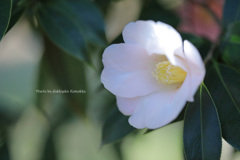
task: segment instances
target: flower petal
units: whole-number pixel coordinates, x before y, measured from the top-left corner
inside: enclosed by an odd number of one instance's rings
[[[129,115],[133,114],[133,113],[137,106],[139,106],[138,102],[140,101],[137,101],[138,97],[134,98],[130,98],[116,97],[117,101],[117,105],[120,111],[121,112],[125,115]]]
[[[171,26],[162,22],[146,21],[137,21],[135,22],[131,22],[127,24],[123,31],[123,38],[125,42],[126,43],[137,44],[144,47],[150,55],[154,53],[163,54],[167,56],[172,54],[175,49],[182,45],[182,40],[180,34]]]
[[[132,98],[133,97],[146,95],[155,91],[167,87],[157,83],[152,74],[153,69],[156,62],[154,61],[158,61],[162,58],[159,54],[157,58],[156,55],[148,55],[144,49],[139,46],[135,45],[127,44],[117,44],[109,46],[103,53],[103,58],[104,70],[102,71],[101,80],[105,87],[107,89],[117,96],[128,98]]]
[[[202,59],[199,52],[198,51],[194,45],[189,42],[190,41],[185,40],[184,43],[184,53],[186,57],[186,61],[188,62],[189,68],[190,77],[191,93],[191,97],[189,97],[189,101],[193,101],[194,99],[194,95],[202,81],[203,81],[205,74],[205,67]]]
[[[183,52],[183,46],[180,47],[175,50],[173,55],[172,56],[168,56],[168,61],[172,64],[181,68],[187,72],[189,72],[188,65],[186,62],[186,57]]]
[[[188,76],[182,85],[178,90],[174,91],[164,92],[166,93],[160,92],[156,92],[147,96],[137,98],[133,103],[138,105],[139,106],[135,106],[135,109],[132,115],[129,119],[129,123],[133,126],[140,129],[144,128],[155,129],[163,126],[169,123],[177,117],[185,105],[189,96],[189,85],[190,77]]]
[[[196,67],[193,69],[198,69],[196,70],[200,72],[200,73],[204,72],[205,74],[205,67],[203,61],[199,52],[195,46],[190,42],[186,40],[184,42],[184,52],[187,58],[188,62],[192,62],[190,63]]]

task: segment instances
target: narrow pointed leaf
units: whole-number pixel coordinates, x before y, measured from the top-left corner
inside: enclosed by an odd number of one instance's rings
[[[205,85],[202,84],[199,89],[196,95],[195,94],[195,99],[193,103],[189,103],[186,110],[184,124],[184,144],[185,160],[219,160],[221,153],[221,132],[220,125],[216,108],[213,100]]]
[[[222,64],[218,64],[217,62],[214,62],[214,66],[206,77],[205,82],[215,102],[218,112],[221,124],[223,138],[234,147],[239,150],[240,150],[240,98],[240,73],[233,69]]]
[[[0,40],[1,40],[5,33],[9,24],[11,14],[12,4],[12,0],[0,0]]]

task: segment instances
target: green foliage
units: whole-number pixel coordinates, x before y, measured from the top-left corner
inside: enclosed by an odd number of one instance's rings
[[[104,28],[103,19],[99,11],[92,3],[87,0],[80,0],[82,1],[74,0],[69,1],[65,0],[59,1],[49,1],[39,4],[37,10],[36,14],[39,24],[45,33],[49,38],[52,41],[61,49],[66,52],[75,56],[84,61],[90,61],[90,56],[88,53],[88,49],[89,45],[97,45],[104,46],[106,42],[105,41],[105,32]]]
[[[146,5],[144,5],[142,12],[141,10],[140,18],[138,19],[144,20],[148,20],[161,21],[171,25],[171,26],[176,27],[179,23],[180,20],[179,19],[175,13],[169,10],[163,8],[160,4],[155,1],[150,2],[152,3],[146,3]]]
[[[130,125],[128,122],[128,117],[123,115],[119,111],[117,108],[118,107],[114,105],[113,107],[114,107],[113,111],[110,113],[105,122],[103,127],[102,136],[102,145],[114,142],[118,140],[119,140],[135,130],[137,130],[131,126]]]
[[[214,64],[212,68],[209,72],[207,76],[206,75],[205,83],[209,90],[215,103],[217,108],[222,130],[222,135],[225,140],[237,149],[240,150],[240,115],[240,98],[239,100],[240,94],[240,73],[224,65],[214,62]]]
[[[236,22],[229,25],[229,26],[225,35],[224,39],[222,43],[222,57],[221,57],[225,63],[231,66],[236,68],[236,69],[240,70],[240,60],[239,62],[240,56],[240,32],[239,27],[240,29],[240,22]]]
[[[226,0],[224,5],[223,14],[223,25],[226,26],[227,26],[233,22],[238,21],[240,21],[240,11],[239,13],[240,5],[240,1],[236,0]]]
[[[9,24],[11,14],[12,6],[12,0],[1,0],[0,3],[0,40],[1,40],[5,33]]]
[[[185,160],[219,160],[221,153],[221,132],[219,120],[217,110],[211,95],[204,84],[202,84],[199,89],[196,95],[195,94],[195,99],[193,103],[189,103],[186,110],[185,114],[184,125],[184,144]]]
[[[8,27],[6,32],[8,32],[15,24],[20,18],[23,14],[25,7],[24,9],[24,4],[22,3],[21,5],[20,1],[22,0],[13,0],[12,8],[11,12],[11,16]]]
[[[67,98],[69,106],[75,111],[84,116],[87,99],[87,89],[85,74],[84,63],[73,57],[63,52],[59,49],[52,43],[46,39],[46,48],[45,53],[42,60],[41,67],[39,75],[39,79],[38,90],[45,90],[50,89],[48,84],[50,76],[52,76],[53,81],[56,82],[60,90],[65,90],[69,92],[62,95]],[[43,103],[50,95],[44,94],[38,94],[37,101],[38,106],[41,107]],[[85,93],[70,93],[74,90],[83,92]],[[53,87],[51,91],[55,90]]]

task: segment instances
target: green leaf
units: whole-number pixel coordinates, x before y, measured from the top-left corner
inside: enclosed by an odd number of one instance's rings
[[[212,98],[209,92],[204,84],[202,84],[199,89],[196,95],[195,94],[195,99],[193,103],[189,103],[186,110],[184,124],[184,148],[185,156],[186,160],[219,160],[221,153],[221,132],[220,125],[217,112],[216,107]]]
[[[94,5],[94,4],[87,0],[61,0],[59,1],[47,1],[39,5],[38,10],[36,14],[38,22],[45,33],[58,47],[64,51],[77,57],[80,59],[85,61],[91,59],[87,52],[88,46],[93,44],[94,45],[104,46],[106,43],[105,37],[105,33],[103,19],[100,12]]]
[[[11,14],[12,4],[12,0],[1,0],[0,3],[0,40],[1,40],[5,33],[9,24]]]
[[[107,143],[112,143],[118,140],[119,140],[129,134],[135,130],[137,129],[133,127],[128,123],[128,118],[130,117],[125,116],[121,113],[119,111],[117,107],[118,106],[114,106],[114,108],[112,112],[110,113],[105,122],[103,127],[102,134],[102,145],[109,144]]]
[[[138,19],[144,20],[148,20],[150,19],[156,21],[161,21],[166,23],[176,28],[180,21],[176,14],[175,13],[165,9],[155,1],[149,1],[144,7],[140,15],[140,18]]]
[[[223,25],[226,26],[235,21],[240,21],[240,1],[238,0],[226,0],[224,5],[223,12]]]
[[[22,4],[21,6],[20,0],[13,0],[12,7],[11,16],[10,20],[6,33],[13,27],[20,18],[22,15],[24,11],[24,8]]]
[[[234,22],[236,23],[232,23],[227,29],[227,33],[226,31],[225,36],[221,45],[222,53],[221,57],[224,62],[229,65],[235,68],[240,70],[240,60],[239,62],[240,56],[240,29],[239,31],[240,26],[240,22]]]
[[[225,47],[222,54],[222,57],[221,57],[224,62],[230,66],[231,66],[239,70],[240,70],[240,44],[238,44],[228,43]]]
[[[230,41],[231,43],[240,44],[240,36],[238,35],[232,35]]]
[[[224,65],[214,62],[213,68],[210,70],[205,79],[205,83],[209,90],[217,107],[218,112],[221,124],[223,138],[234,147],[239,150],[240,150],[240,98],[239,100],[240,94],[240,73],[235,70],[228,67]]]
[[[49,40],[45,39],[45,45],[46,49],[42,60],[41,67],[39,75],[38,90],[45,90],[49,89],[54,92],[55,89],[55,93],[51,94],[59,94],[56,90],[64,91],[68,91],[62,94],[68,101],[68,106],[83,116],[85,113],[87,98],[87,89],[85,73],[85,67],[84,69],[85,64],[73,57],[63,52],[54,45]],[[37,101],[38,106],[41,107],[42,101],[44,101],[44,96],[49,97],[47,96],[51,96],[47,94],[38,94]],[[49,77],[47,76],[51,76],[58,87],[45,84],[49,82]],[[57,87],[55,88],[50,88],[51,87]]]

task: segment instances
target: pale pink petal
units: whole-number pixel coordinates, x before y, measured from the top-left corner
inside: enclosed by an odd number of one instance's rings
[[[168,57],[168,61],[172,64],[181,68],[185,71],[188,72],[189,68],[188,70],[188,64],[186,62],[186,57],[183,52],[183,46],[180,47],[175,50],[173,55]]]
[[[117,104],[120,111],[126,115],[131,115],[128,122],[133,126],[140,129],[145,128],[155,129],[163,126],[174,120],[179,114],[185,105],[187,101],[193,101],[193,98],[196,91],[203,79],[205,74],[205,67],[198,51],[190,42],[186,41],[182,42],[181,38],[178,32],[170,26],[162,22],[144,21],[131,22],[125,27],[123,32],[124,44],[120,44],[112,45],[105,49],[103,56],[103,60],[104,68],[101,76],[101,80],[105,87],[117,97]],[[180,67],[187,72],[187,76],[182,84],[166,84],[158,83],[154,76],[152,75],[157,64],[162,61],[166,61],[167,59],[172,64]]]
[[[198,70],[196,71],[202,72],[204,71],[205,73],[205,67],[203,61],[199,52],[195,46],[190,42],[186,40],[184,42],[184,52],[186,56],[187,60],[188,61],[195,65],[196,66]]]
[[[174,90],[163,93],[164,92],[156,92],[146,96],[136,98],[133,103],[138,105],[134,107],[134,111],[133,113],[129,119],[129,123],[133,126],[140,129],[144,128],[155,129],[163,126],[169,123],[175,119],[179,114],[185,105],[189,96],[190,92],[189,84],[190,80],[190,76],[187,76],[184,82],[180,88],[174,91]]]
[[[123,38],[126,44],[127,43],[136,44],[140,45],[146,49],[150,55],[154,53],[160,54],[164,54],[168,57],[168,54],[172,54],[175,49],[182,45],[182,40],[180,35],[174,28],[169,25],[162,22],[146,21],[135,21],[137,22],[132,22],[126,25],[126,26],[123,31]]]
[[[133,114],[133,113],[136,109],[137,108],[141,105],[142,105],[139,100],[143,98],[143,96],[139,97],[130,98],[126,98],[117,96],[116,99],[117,97],[117,105],[120,111],[125,115],[129,115]],[[158,94],[162,93],[164,96],[164,94],[172,91],[176,91],[179,87],[179,84],[168,84],[170,85],[165,85],[164,84],[165,88],[164,87],[156,92],[160,93]]]
[[[147,128],[150,128],[155,129],[163,126],[166,125],[172,121],[177,118],[177,117],[180,113],[184,107],[188,100],[189,94],[191,94],[190,91],[190,85],[189,87],[190,78],[191,77],[187,76],[184,82],[179,90],[174,93],[171,94],[170,98],[163,99],[166,101],[160,102],[156,100],[158,99],[155,99],[155,103],[161,104],[158,106],[160,106],[165,103],[165,106],[163,107],[157,107],[155,104],[155,108],[152,109],[152,112],[148,117],[146,124]]]
[[[202,81],[203,81],[205,74],[205,67],[202,59],[200,55],[200,54],[195,46],[188,41],[186,39],[184,42],[184,53],[186,57],[186,60],[189,66],[189,71],[190,77],[191,83],[190,81],[192,97],[189,98],[190,102],[191,101],[195,100],[193,99],[194,95]]]
[[[153,69],[155,64],[161,57],[157,57],[148,55],[144,49],[137,45],[125,44],[116,44],[110,46],[105,50],[103,54],[103,58],[104,70],[102,71],[101,80],[105,87],[107,89],[111,92],[117,96],[122,97],[129,98],[146,95],[162,88],[166,88],[165,86],[157,83],[152,74]]]
[[[138,99],[138,97],[132,98],[126,98],[120,97],[116,97],[117,101],[117,105],[120,111],[121,112],[125,115],[131,115],[134,111],[136,108],[136,107],[140,105],[138,102],[139,102]]]

